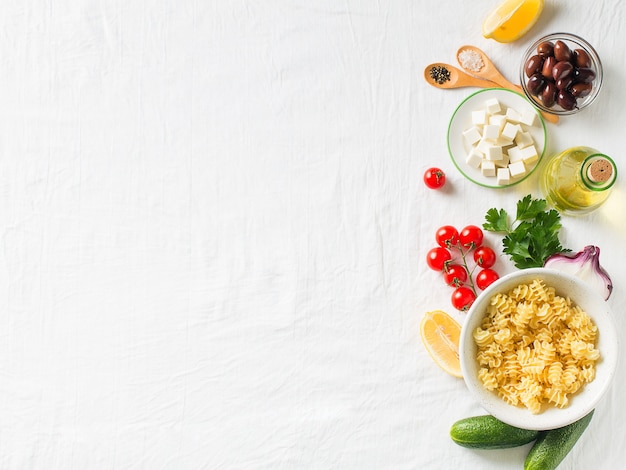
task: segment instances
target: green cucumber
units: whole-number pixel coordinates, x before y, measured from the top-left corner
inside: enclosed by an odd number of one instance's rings
[[[450,431],[450,435],[454,442],[463,447],[482,449],[500,449],[520,446],[528,443],[536,439],[539,435],[538,431],[526,430],[509,425],[501,421],[490,415],[482,415],[463,419],[458,421],[453,424]]]
[[[576,443],[587,427],[593,415],[593,411],[579,420],[569,425],[555,429],[541,432],[535,443],[531,449],[525,461],[524,470],[553,470],[557,468]]]

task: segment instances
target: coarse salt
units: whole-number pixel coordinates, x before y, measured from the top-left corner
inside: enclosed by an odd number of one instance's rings
[[[468,49],[464,49],[458,54],[458,58],[460,62],[462,67],[467,70],[474,72],[478,72],[484,67],[484,63],[480,54],[475,51]]]

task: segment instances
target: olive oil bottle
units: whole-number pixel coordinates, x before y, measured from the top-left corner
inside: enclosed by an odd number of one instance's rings
[[[547,201],[562,213],[570,215],[579,215],[586,214],[598,208],[608,198],[617,176],[617,169],[612,159],[592,148],[580,146],[568,149],[553,157],[547,164],[541,180],[541,186]]]

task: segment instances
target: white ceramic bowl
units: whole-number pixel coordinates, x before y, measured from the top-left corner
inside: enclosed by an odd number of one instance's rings
[[[498,419],[510,425],[529,430],[546,430],[561,427],[574,422],[583,417],[594,409],[610,385],[615,373],[618,357],[618,337],[609,304],[594,290],[581,279],[555,270],[542,268],[534,268],[515,272],[501,278],[480,294],[470,309],[461,332],[460,345],[460,360],[464,380],[471,393],[485,410]],[[525,406],[514,406],[507,403],[493,392],[487,390],[478,377],[477,347],[473,338],[473,331],[480,325],[490,299],[494,294],[508,291],[519,284],[528,283],[535,279],[542,279],[547,286],[555,287],[557,295],[567,296],[576,304],[586,311],[598,328],[598,339],[597,346],[602,357],[596,364],[596,377],[575,394],[570,396],[569,404],[564,408],[558,408],[552,405],[544,405],[540,414],[532,414]]]

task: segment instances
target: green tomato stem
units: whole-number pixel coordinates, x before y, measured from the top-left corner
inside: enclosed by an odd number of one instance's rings
[[[473,277],[473,273],[476,268],[476,265],[470,272],[466,259],[466,255],[470,253],[476,246],[472,243],[467,249],[467,251],[464,251],[463,247],[460,242],[457,242],[457,247],[461,255],[463,266],[466,271],[468,275],[469,286],[477,298],[477,293],[474,282]]]

